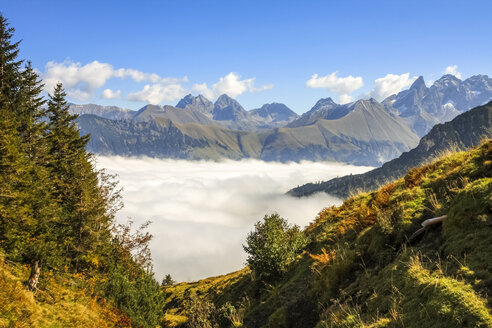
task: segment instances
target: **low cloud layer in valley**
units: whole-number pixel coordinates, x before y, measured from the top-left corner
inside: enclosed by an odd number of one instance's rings
[[[150,232],[155,236],[151,243],[155,271],[159,279],[168,272],[177,280],[194,280],[240,269],[244,264],[246,256],[242,247],[248,232],[253,228],[254,223],[268,213],[277,212],[291,222],[303,227],[309,223],[323,207],[339,204],[340,200],[325,194],[319,194],[308,198],[296,199],[284,194],[288,189],[307,182],[367,171],[369,167],[359,167],[333,163],[270,163],[254,160],[213,162],[158,159],[145,159],[114,157],[97,157],[97,166],[119,175],[120,186],[124,188],[123,197],[125,206],[117,215],[118,222],[126,222],[130,216],[137,226],[147,220],[151,220]]]

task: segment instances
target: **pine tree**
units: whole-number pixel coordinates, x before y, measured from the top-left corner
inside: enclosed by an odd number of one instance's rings
[[[19,132],[28,158],[37,162],[41,161],[46,152],[46,143],[44,139],[46,133],[47,125],[44,120],[46,113],[44,106],[46,102],[42,95],[44,85],[40,82],[38,74],[33,70],[31,62],[28,61],[26,66],[21,76],[22,77],[20,91],[19,103],[17,107],[17,113],[19,121]]]
[[[54,184],[50,178],[51,174],[48,164],[48,144],[46,139],[47,127],[45,120],[46,111],[44,107],[46,100],[42,97],[43,85],[40,81],[38,75],[33,69],[31,63],[27,62],[25,69],[21,73],[21,81],[16,114],[19,122],[18,132],[21,139],[22,151],[28,162],[26,166],[29,176],[29,182],[25,187],[27,195],[26,204],[30,210],[31,226],[24,229],[29,232],[31,237],[26,242],[26,258],[32,263],[54,267],[61,267],[64,263],[60,249],[57,245],[57,228],[61,215],[61,210],[52,194]]]
[[[1,245],[11,259],[33,264],[37,262],[41,265],[47,263],[53,265],[58,259],[59,249],[54,242],[55,231],[52,222],[57,219],[58,207],[52,202],[49,172],[38,154],[47,148],[43,144],[45,122],[42,122],[43,111],[42,106],[44,102],[41,95],[42,87],[29,62],[24,71],[20,70],[21,60],[17,60],[19,42],[11,43],[14,29],[9,27],[5,18],[0,15],[0,202],[0,239]]]
[[[65,99],[66,94],[61,83],[57,83],[53,95],[49,98],[47,114],[49,119],[48,130],[48,138],[50,145],[50,154],[54,162],[53,166],[60,170],[68,168],[79,159],[83,158],[87,159],[87,155],[85,148],[89,140],[90,136],[80,136],[74,120],[78,117],[69,113],[69,107]],[[57,173],[64,173],[62,171]]]
[[[55,194],[63,208],[64,216],[59,229],[62,233],[60,243],[64,244],[67,251],[66,256],[71,259],[76,268],[80,269],[83,264],[98,265],[103,250],[101,246],[105,244],[109,245],[110,235],[109,228],[112,218],[108,213],[108,206],[107,199],[103,196],[104,191],[99,185],[99,175],[93,166],[91,154],[86,152],[85,147],[89,140],[89,136],[80,136],[75,123],[76,115],[69,114],[69,108],[65,99],[66,95],[61,84],[58,84],[48,102],[48,133],[50,164],[50,168],[52,172],[52,178],[55,183]]]
[[[10,27],[6,19],[0,13],[0,107],[5,110],[4,103],[13,103],[17,96],[18,88],[19,87],[18,82],[20,78],[19,70],[23,60],[16,60],[19,52],[19,47],[20,41],[12,43],[11,39],[13,38],[14,28]]]
[[[161,286],[171,286],[175,284],[176,283],[172,277],[171,274],[166,274],[165,279],[164,277],[161,283]]]
[[[19,123],[15,113],[15,106],[18,102],[20,83],[20,76],[19,67],[23,61],[17,60],[19,42],[12,42],[14,29],[9,26],[6,19],[0,13],[0,239],[2,248],[11,250],[14,257],[21,252],[21,245],[23,238],[21,225],[26,209],[24,205],[25,194],[22,187],[28,183],[28,177],[25,168],[26,162],[22,155],[21,148],[21,140],[18,134]]]
[[[17,104],[20,77],[19,68],[23,61],[17,60],[19,42],[12,43],[14,29],[8,26],[7,20],[0,14],[0,173],[4,181],[2,182],[8,182],[7,176],[15,172],[15,164],[19,159],[19,151],[20,141],[17,135],[18,122],[14,114],[15,110],[15,104]],[[1,183],[0,188],[5,185]]]

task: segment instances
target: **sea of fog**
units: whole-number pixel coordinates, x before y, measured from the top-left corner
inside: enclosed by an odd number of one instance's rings
[[[262,219],[265,214],[276,212],[291,222],[305,227],[322,208],[341,203],[340,199],[324,194],[318,194],[305,198],[294,198],[284,194],[291,188],[309,182],[329,179],[334,177],[365,172],[371,168],[326,162],[281,163],[252,160],[214,162],[143,158],[97,157],[97,167],[117,174],[123,191],[124,208],[117,214],[117,221],[125,224],[130,217],[136,227],[147,220],[153,221],[149,229],[154,237],[150,244],[157,279],[169,273],[178,281],[189,281],[222,274],[243,268],[246,257],[242,245],[255,222]]]

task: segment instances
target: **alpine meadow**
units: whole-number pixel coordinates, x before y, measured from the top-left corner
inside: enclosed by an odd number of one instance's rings
[[[128,2],[87,0],[83,2],[21,0],[0,5],[0,327],[257,328],[436,328],[492,326],[492,82],[490,1],[432,1],[395,2],[390,0],[309,2],[197,0]]]

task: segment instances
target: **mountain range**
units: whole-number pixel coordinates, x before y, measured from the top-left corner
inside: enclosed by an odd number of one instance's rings
[[[113,120],[93,115],[82,115],[77,119],[82,134],[91,134],[91,140],[88,146],[89,150],[98,154],[111,155],[148,156],[193,159],[212,159],[229,158],[233,159],[254,158],[271,161],[326,160],[349,162],[366,165],[383,162],[394,157],[418,143],[418,137],[399,120],[394,118],[380,105],[375,105],[373,100],[363,100],[358,103],[350,114],[337,120],[319,120],[314,124],[290,128],[277,128],[264,131],[248,131],[232,130],[222,126],[185,121],[190,116],[183,114],[179,119],[168,119],[173,112],[163,108],[156,111],[156,106],[148,105],[131,120]]]
[[[231,159],[254,158],[271,161],[329,160],[364,165],[378,166],[417,146],[419,139],[436,124],[448,121],[471,108],[484,103],[492,98],[492,80],[485,75],[477,75],[462,81],[452,75],[445,75],[427,88],[422,77],[417,78],[408,89],[391,96],[380,102],[374,99],[360,100],[347,104],[337,104],[330,98],[320,99],[309,111],[299,116],[285,105],[278,103],[266,104],[257,109],[245,110],[235,99],[223,94],[214,103],[203,96],[187,95],[174,106],[147,105],[136,111],[113,106],[85,105],[70,105],[71,112],[79,115],[78,124],[82,134],[90,133],[92,137],[87,149],[95,153],[109,155],[167,157],[190,159]]]
[[[450,152],[467,150],[480,144],[482,140],[492,138],[492,101],[486,105],[477,107],[459,115],[450,122],[435,125],[428,134],[421,139],[417,147],[386,163],[380,167],[362,174],[344,176],[332,179],[328,181],[316,183],[309,183],[292,189],[287,193],[297,197],[308,196],[318,192],[323,192],[343,198],[361,192],[370,192],[385,184],[404,176],[406,172],[412,168],[424,165],[441,156]]]

